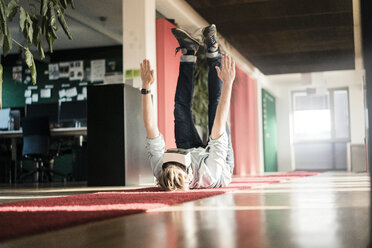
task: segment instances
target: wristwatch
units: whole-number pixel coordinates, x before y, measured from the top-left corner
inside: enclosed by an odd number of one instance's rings
[[[145,94],[143,95],[151,93],[151,90],[143,89],[141,89],[141,94]]]

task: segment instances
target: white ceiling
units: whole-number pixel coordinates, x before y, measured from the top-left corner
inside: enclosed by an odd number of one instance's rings
[[[112,31],[122,35],[122,0],[75,0],[75,10],[72,10],[72,12],[76,12],[90,19],[99,23],[99,16],[103,16],[107,18],[106,22],[103,25]],[[70,10],[66,13],[70,12]]]
[[[119,45],[123,42],[119,42],[122,36],[122,0],[75,0],[75,9],[68,8],[65,13],[66,21],[72,34],[73,40],[69,40],[60,26],[57,34],[58,38],[54,44],[54,50],[107,46]],[[23,44],[25,43],[23,36],[20,31],[18,18],[14,18],[14,19],[10,26],[10,31],[14,39],[15,39]],[[13,48],[11,53],[15,53],[19,52],[19,48],[13,42]],[[23,0],[21,2],[21,6],[27,6],[29,1]],[[43,41],[44,49],[48,52],[48,46],[46,41]],[[106,21],[102,22],[99,17],[105,17]],[[34,0],[33,1],[39,7],[38,1]]]

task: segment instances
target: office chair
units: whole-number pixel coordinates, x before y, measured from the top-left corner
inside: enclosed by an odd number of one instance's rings
[[[11,125],[10,130],[19,130],[20,128],[21,115],[20,110],[11,110],[10,112],[10,116],[12,121]]]
[[[51,182],[54,174],[61,176],[65,182],[67,177],[63,174],[55,171],[51,169],[53,165],[55,156],[58,156],[58,149],[55,155],[50,154],[50,125],[48,117],[27,117],[22,119],[23,127],[23,144],[22,155],[24,158],[33,160],[35,164],[35,169],[27,173],[20,176],[20,182],[26,177],[33,175],[35,181],[42,182],[46,179]],[[50,167],[49,169],[48,164]]]

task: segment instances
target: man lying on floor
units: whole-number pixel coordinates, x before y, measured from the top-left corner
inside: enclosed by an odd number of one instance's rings
[[[235,62],[228,56],[221,56],[218,50],[215,24],[203,29],[204,42],[207,49],[206,55],[209,68],[208,80],[209,100],[209,107],[208,111],[210,138],[206,148],[202,142],[195,128],[191,111],[194,85],[194,75],[196,60],[196,53],[200,45],[198,41],[185,31],[177,28],[171,30],[180,44],[176,51],[181,50],[183,54],[180,60],[180,67],[175,98],[175,107],[174,111],[175,123],[175,136],[177,148],[165,151],[165,144],[164,139],[158,128],[150,92],[150,88],[154,81],[154,74],[149,61],[145,59],[141,64],[142,94],[142,108],[144,123],[147,134],[146,147],[153,172],[160,187],[165,190],[187,190],[191,188],[209,188],[226,186],[230,183],[234,165],[233,154],[227,122],[233,81],[235,77]]]

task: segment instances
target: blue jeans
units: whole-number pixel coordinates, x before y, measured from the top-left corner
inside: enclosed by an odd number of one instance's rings
[[[175,124],[175,134],[176,144],[178,148],[187,149],[192,148],[203,147],[207,146],[202,141],[195,127],[192,112],[192,103],[195,79],[194,74],[196,63],[192,62],[181,62],[179,72],[175,97],[175,106],[174,110]],[[218,76],[215,66],[221,67],[221,56],[214,58],[207,58],[208,67],[209,67],[208,79],[209,101],[208,109],[209,133],[210,134],[212,129],[216,111],[220,98],[222,86],[222,82]],[[226,130],[229,142],[229,147],[231,151],[230,156],[232,152],[230,134],[228,126],[226,124]]]

